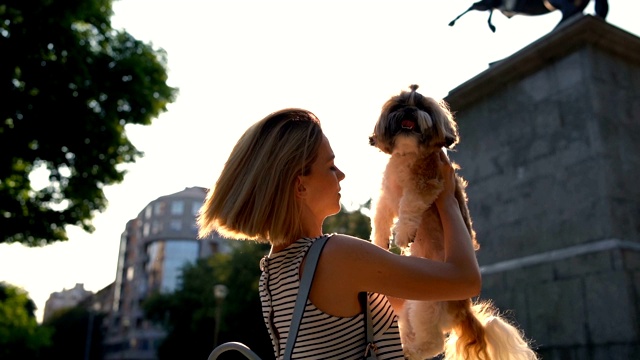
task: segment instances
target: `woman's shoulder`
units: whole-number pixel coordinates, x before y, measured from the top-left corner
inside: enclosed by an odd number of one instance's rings
[[[338,242],[347,246],[373,246],[377,248],[371,241],[367,240],[357,237],[345,234],[333,233],[335,234],[329,234],[332,240]]]
[[[355,255],[360,259],[373,257],[384,256],[388,251],[378,247],[369,241],[361,238],[344,234],[332,234],[330,239],[325,247],[327,251],[341,257],[346,257],[352,260]]]
[[[383,255],[386,251],[376,246],[369,241],[357,237],[344,234],[333,233],[329,234],[325,234],[315,237],[303,237],[288,245],[287,247],[276,252],[271,252],[268,257],[273,260],[285,258],[290,259],[304,257],[314,243],[322,238],[326,238],[327,240],[323,247],[322,254],[329,254],[334,259],[353,260],[354,255],[361,259],[365,258],[371,260],[371,256],[377,257]]]
[[[338,241],[342,241],[350,243],[353,242],[359,243],[360,242],[370,242],[367,240],[361,239],[361,238],[345,234],[335,233],[331,233],[333,234],[328,234],[324,235],[327,236]]]

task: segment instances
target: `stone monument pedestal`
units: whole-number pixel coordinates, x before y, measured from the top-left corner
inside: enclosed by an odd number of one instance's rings
[[[640,39],[596,17],[585,15],[576,17],[509,57],[490,65],[488,69],[450,91],[446,99],[458,121],[461,139],[451,157],[462,166],[461,173],[468,182],[469,207],[481,248],[477,253],[483,274],[482,299],[492,299],[524,332],[544,360],[587,359],[640,359]]]

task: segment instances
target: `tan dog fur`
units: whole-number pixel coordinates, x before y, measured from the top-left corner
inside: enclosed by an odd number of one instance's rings
[[[412,85],[409,91],[404,91],[388,100],[383,106],[380,116],[369,139],[371,145],[390,155],[382,180],[381,191],[373,206],[372,229],[372,242],[379,246],[389,250],[391,236],[404,255],[425,257],[436,260],[444,260],[444,248],[442,227],[437,208],[432,204],[444,187],[436,163],[436,157],[443,148],[452,149],[459,141],[457,125],[446,103],[417,93],[418,85]],[[482,359],[489,360],[518,359],[529,360],[537,358],[519,331],[500,317],[489,302],[475,303],[470,299],[455,301],[423,301],[407,300],[399,319],[399,323],[405,356],[409,359],[426,359],[444,353],[446,359]],[[475,249],[479,249],[467,203],[466,181],[456,173],[456,184],[455,195]],[[426,225],[426,237],[414,239],[418,228],[423,220]],[[459,166],[452,162],[454,169],[458,170]]]

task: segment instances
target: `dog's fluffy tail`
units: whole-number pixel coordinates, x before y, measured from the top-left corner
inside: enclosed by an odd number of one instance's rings
[[[444,360],[468,360],[472,359],[485,360],[538,360],[538,356],[531,348],[529,343],[524,337],[522,332],[498,314],[497,309],[489,302],[480,302],[472,306],[472,310],[477,320],[483,326],[485,341],[479,348],[477,341],[470,341],[474,339],[468,339],[463,335],[469,330],[464,328],[466,322],[462,322],[460,327],[454,328],[450,333],[445,344],[444,355]]]

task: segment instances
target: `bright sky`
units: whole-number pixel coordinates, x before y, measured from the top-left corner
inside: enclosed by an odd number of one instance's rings
[[[192,186],[211,187],[236,140],[248,126],[273,111],[286,107],[308,108],[319,116],[336,155],[336,164],[347,174],[342,186],[342,199],[349,210],[365,202],[377,192],[385,158],[367,142],[382,103],[415,82],[423,95],[443,98],[453,89],[486,69],[489,63],[505,58],[551,31],[560,19],[560,12],[534,17],[518,15],[510,19],[495,11],[492,18],[497,31],[493,34],[487,26],[488,12],[469,12],[452,27],[447,24],[473,3],[467,0],[299,0],[295,1],[235,0],[116,0],[114,6],[113,27],[127,31],[137,38],[168,51],[169,84],[180,88],[179,98],[151,126],[127,128],[131,141],[147,155],[130,167],[123,183],[108,187],[105,192],[110,204],[107,211],[95,217],[96,232],[88,234],[76,228],[69,228],[70,241],[33,249],[17,244],[0,246],[0,280],[22,287],[36,303],[38,321],[42,318],[45,303],[51,293],[71,288],[81,282],[87,290],[97,292],[115,280],[119,239],[128,220],[136,217],[149,202]],[[634,34],[640,34],[640,1],[611,1],[607,22]],[[584,13],[593,14],[593,4]]]

